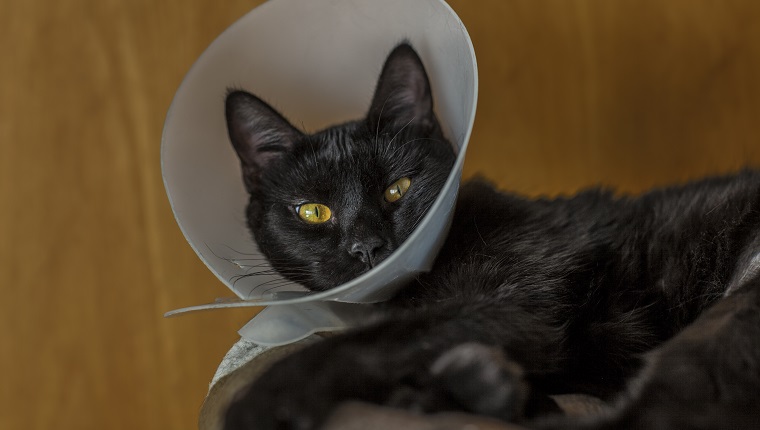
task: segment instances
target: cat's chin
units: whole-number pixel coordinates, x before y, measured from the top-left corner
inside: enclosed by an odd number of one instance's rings
[[[325,276],[324,282],[312,283],[308,285],[304,285],[308,290],[317,292],[326,291],[347,283],[357,278],[370,270],[370,268],[353,276],[349,276],[344,279],[336,280],[334,276],[332,278]]]
[[[338,269],[333,271],[323,273],[317,276],[308,283],[304,285],[308,290],[317,292],[326,291],[337,287],[352,281],[357,278],[372,270],[373,267],[366,267],[360,270],[342,270]]]

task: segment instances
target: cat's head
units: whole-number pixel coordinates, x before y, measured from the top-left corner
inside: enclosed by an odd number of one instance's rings
[[[452,145],[444,137],[434,112],[430,85],[421,60],[409,45],[403,44],[394,49],[386,60],[367,115],[363,119],[331,127],[313,134],[305,134],[292,125],[279,113],[257,97],[243,91],[231,91],[226,98],[226,114],[229,136],[241,162],[244,183],[251,196],[246,212],[248,225],[261,251],[280,274],[313,290],[323,290],[345,283],[372,268],[386,258],[409,236],[438,196],[454,164],[455,156]]]

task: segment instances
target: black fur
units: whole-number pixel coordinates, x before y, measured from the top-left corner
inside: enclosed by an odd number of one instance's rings
[[[756,428],[760,423],[760,280],[757,276],[760,242],[760,173],[747,171],[653,191],[637,197],[621,197],[604,190],[588,190],[570,198],[531,200],[498,191],[481,179],[462,187],[452,229],[432,271],[420,277],[390,302],[376,307],[366,326],[320,341],[281,361],[243,392],[226,414],[226,429],[316,429],[335,405],[344,400],[355,399],[425,411],[463,410],[543,428]],[[270,174],[265,167],[252,182],[251,227],[273,265],[293,258],[295,243],[333,251],[340,246],[340,235],[319,235],[294,223],[293,215],[273,202],[273,198],[288,201],[303,184],[282,175],[290,163],[299,163],[297,155],[286,157]],[[373,171],[363,159],[383,151],[373,148],[371,131],[356,123],[333,129],[327,135],[342,135],[358,155],[349,161],[340,150],[324,151],[324,159],[341,165],[318,183],[327,197],[336,191],[328,188],[352,181],[338,172],[361,174],[359,183],[384,184],[394,178]],[[553,416],[547,394],[586,393],[617,402],[614,411],[605,416],[582,420]],[[308,280],[313,288],[326,288],[363,270],[332,265],[328,256],[314,257],[324,269]],[[401,218],[418,220],[430,202],[402,212],[388,224],[376,224],[377,232],[403,231],[388,242],[396,246],[411,229]],[[295,155],[331,146],[321,138],[309,138],[292,145]],[[395,57],[391,56],[377,87],[381,88]],[[416,130],[440,129],[426,120]],[[408,149],[412,157],[425,155],[424,151]],[[377,93],[369,115],[376,115]],[[380,121],[393,125],[393,117]]]
[[[414,51],[407,44],[396,48],[386,63],[366,119],[332,127],[314,134],[303,134],[263,101],[243,91],[234,91],[227,95],[226,108],[229,135],[241,161],[244,181],[250,194],[247,216],[248,223],[263,253],[277,271],[287,278],[315,290],[324,290],[351,280],[383,260],[406,239],[434,201],[447,178],[455,159],[452,146],[443,136],[432,109],[433,101],[424,67]],[[334,216],[328,223],[309,226],[297,217],[296,208],[303,203],[322,203],[331,208]],[[402,177],[412,177],[412,185],[403,199],[389,204],[382,195],[387,187]]]

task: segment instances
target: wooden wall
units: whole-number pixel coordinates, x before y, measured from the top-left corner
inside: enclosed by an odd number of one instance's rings
[[[162,319],[162,312],[227,293],[194,255],[177,228],[164,194],[158,161],[161,130],[166,110],[186,70],[218,33],[261,1],[163,0],[1,0],[0,5],[0,295],[0,429],[193,429],[197,412],[216,365],[237,336],[235,331],[252,316],[250,310],[196,314],[176,319]],[[465,174],[483,173],[505,187],[533,195],[565,193],[599,183],[634,192],[650,186],[760,164],[760,1],[746,0],[450,0],[472,34],[480,67],[480,101]]]

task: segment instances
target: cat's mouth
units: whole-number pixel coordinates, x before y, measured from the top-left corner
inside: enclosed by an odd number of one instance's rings
[[[300,282],[308,289],[314,291],[323,291],[328,290],[349,282],[366,273],[376,267],[384,261],[392,254],[396,247],[390,244],[386,244],[369,251],[364,248],[364,252],[354,249],[354,253],[349,252],[341,260],[331,264],[323,261],[315,261],[310,264],[310,270],[312,274],[307,282]],[[292,273],[290,277],[286,272],[282,274],[287,278],[294,278]]]

